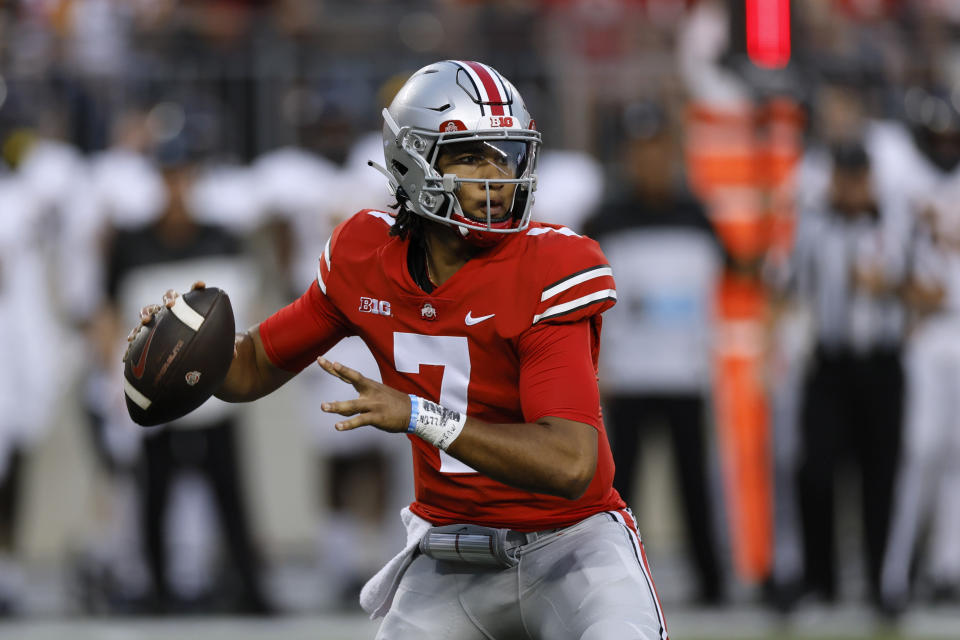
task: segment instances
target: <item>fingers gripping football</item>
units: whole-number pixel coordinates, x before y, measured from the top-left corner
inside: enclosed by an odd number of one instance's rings
[[[179,294],[176,290],[168,289],[163,296],[163,303],[167,308],[171,308],[174,305]],[[191,286],[191,291],[201,290],[205,289],[205,281],[195,281]]]
[[[163,305],[153,304],[144,306],[140,311],[140,324],[131,331],[127,338],[127,342],[132,342],[141,327],[150,323],[155,315],[161,310],[162,306],[170,308],[175,304],[176,299],[180,294],[174,290],[170,289],[164,293],[162,299]],[[195,281],[191,287],[191,291],[200,290],[205,289],[206,284],[202,281]]]
[[[328,373],[353,386],[359,396],[352,400],[329,402],[322,402],[321,409],[325,412],[353,417],[335,424],[336,429],[342,431],[368,425],[390,432],[401,432],[406,431],[410,416],[410,401],[409,396],[393,388],[365,377],[360,373],[338,362],[332,362],[321,357],[317,363]]]
[[[171,289],[165,292],[162,299],[163,305],[153,304],[147,305],[141,308],[139,316],[139,324],[133,328],[126,338],[127,342],[132,344],[142,328],[150,323],[154,317],[163,307],[170,308],[175,304],[176,298],[180,295],[176,291]],[[191,287],[191,291],[200,290],[205,289],[205,282],[201,281],[195,281]],[[123,359],[126,360],[128,353],[125,353]]]

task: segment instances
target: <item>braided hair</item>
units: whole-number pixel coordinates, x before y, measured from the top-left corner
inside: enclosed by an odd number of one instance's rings
[[[396,194],[397,202],[390,207],[397,210],[394,223],[389,231],[389,235],[399,237],[402,241],[410,237],[413,241],[421,240],[424,236],[424,227],[425,219],[412,211],[409,206],[409,200],[403,190],[398,188]]]

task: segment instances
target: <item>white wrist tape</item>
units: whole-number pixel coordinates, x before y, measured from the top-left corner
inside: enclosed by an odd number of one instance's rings
[[[411,404],[411,413],[407,431],[416,435],[437,447],[445,451],[460,434],[466,421],[466,415],[450,410],[416,395],[410,394]]]

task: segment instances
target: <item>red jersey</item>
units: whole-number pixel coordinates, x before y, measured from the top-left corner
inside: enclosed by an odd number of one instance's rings
[[[597,243],[560,226],[535,223],[469,261],[430,294],[421,290],[409,272],[407,258],[410,242],[389,235],[392,215],[365,209],[337,227],[319,259],[318,278],[302,297],[261,324],[260,334],[271,362],[282,368],[298,372],[347,335],[360,335],[377,361],[384,384],[491,423],[524,424],[550,415],[589,424],[599,430],[597,470],[583,497],[573,500],[516,489],[485,476],[412,434],[416,498],[411,511],[435,524],[469,523],[531,531],[570,525],[600,511],[625,508],[613,486],[614,464],[600,414],[597,367],[602,312],[613,305],[617,296],[611,270]]]

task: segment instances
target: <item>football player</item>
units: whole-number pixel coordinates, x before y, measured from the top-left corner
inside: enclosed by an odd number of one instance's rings
[[[217,397],[231,401],[250,401],[272,392],[313,362],[355,389],[355,399],[321,402],[320,410],[346,416],[335,424],[340,432],[368,426],[410,437],[414,461],[416,499],[402,514],[408,533],[407,546],[364,587],[360,603],[374,616],[385,615],[378,638],[667,638],[667,631],[634,518],[612,485],[614,467],[599,408],[597,362],[602,313],[617,300],[612,272],[597,243],[562,226],[530,222],[541,137],[516,88],[495,70],[477,62],[442,61],[416,71],[383,114],[384,172],[397,198],[398,213],[362,210],[335,228],[319,259],[317,276],[302,297],[237,338],[237,354]],[[382,384],[321,356],[341,339],[352,334],[363,338],[380,366]]]

